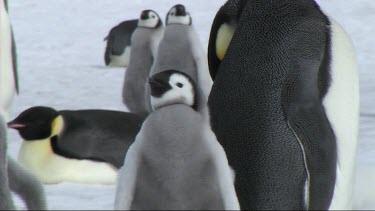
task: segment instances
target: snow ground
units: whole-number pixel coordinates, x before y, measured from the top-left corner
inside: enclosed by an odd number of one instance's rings
[[[130,1],[118,0],[52,0],[10,0],[10,14],[15,33],[18,51],[21,95],[15,99],[14,105],[13,116],[32,106],[41,105],[51,106],[58,109],[79,109],[96,108],[122,110],[126,110],[121,101],[121,91],[124,74],[124,68],[105,68],[103,58],[105,44],[103,39],[111,28],[123,20],[137,18],[140,12],[145,9],[154,9],[164,18],[170,7],[178,3],[185,4],[192,15],[194,24],[200,36],[202,42],[206,47],[213,18],[219,8],[226,0],[210,1],[186,0],[134,0]],[[372,70],[375,66],[375,42],[373,38],[375,33],[375,0],[317,0],[325,11],[336,19],[347,31],[352,37],[357,51],[360,70],[361,90],[361,118],[360,145],[358,157],[360,169],[364,169],[359,178],[371,177],[375,163],[375,145],[371,137],[375,137],[375,112],[374,108],[375,96],[371,90],[375,90],[375,75]],[[115,186],[98,186],[75,184],[46,185],[47,198],[50,209],[112,209],[114,198]],[[14,131],[9,131],[10,145],[10,155],[16,158],[21,143],[20,138]],[[369,180],[361,180],[356,189],[362,193],[375,190],[374,183],[363,183]],[[356,203],[356,208],[375,208],[375,202],[366,198]],[[18,199],[17,204],[21,210],[25,208]]]

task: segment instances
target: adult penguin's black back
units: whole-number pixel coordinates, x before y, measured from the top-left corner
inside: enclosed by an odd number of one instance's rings
[[[82,159],[90,159],[110,163],[117,168],[121,168],[124,162],[123,158],[140,129],[144,119],[135,114],[117,111],[97,110],[81,110],[77,111],[71,110],[63,110],[58,112],[63,116],[65,124],[64,130],[56,143],[52,143],[53,149],[58,151],[57,153],[66,157]]]
[[[132,19],[134,20],[130,20],[122,22],[116,26],[111,29],[108,35],[104,40],[108,41],[107,42],[104,58],[105,60],[105,64],[108,65],[111,63],[111,55],[117,56],[121,56],[124,52],[126,48],[126,47],[131,46],[131,38],[133,33],[137,27],[138,23],[138,19]]]
[[[337,158],[336,138],[323,103],[333,84],[331,74],[332,57],[331,20],[323,14],[318,5],[312,0],[229,0],[219,11],[213,23],[210,37],[208,53],[210,72],[214,82],[209,98],[209,103],[212,128],[226,152],[229,162],[236,174],[235,185],[241,209],[328,209],[331,203],[335,186]]]

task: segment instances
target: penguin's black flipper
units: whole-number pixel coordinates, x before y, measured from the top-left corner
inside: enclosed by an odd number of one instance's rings
[[[108,66],[110,63],[110,55],[112,50],[111,45],[112,47],[112,43],[111,43],[109,38],[110,36],[109,34],[105,39],[107,42],[107,44],[104,57],[105,63]]]
[[[335,137],[322,107],[322,106],[314,103],[310,105],[295,105],[290,108],[288,116],[288,124],[295,134],[300,144],[303,151],[306,166],[309,178],[308,177],[307,202],[307,208],[313,210],[327,210],[329,208],[333,194],[336,175],[336,148]]]
[[[124,51],[127,46],[131,46],[131,38],[138,25],[138,19],[134,19],[132,20],[124,21],[114,28],[112,29],[113,31],[109,34],[113,35],[108,39],[112,39],[112,49],[111,53],[114,55],[121,55]]]
[[[11,29],[12,47],[12,58],[13,68],[14,80],[15,85],[16,93],[19,94],[19,89],[18,72],[17,59],[16,46],[14,36],[13,29]],[[6,0],[4,1],[5,7],[5,8],[9,15],[8,1]]]
[[[17,94],[19,94],[19,88],[18,71],[17,58],[16,45],[14,37],[13,29],[12,31],[12,56],[13,70],[15,86]]]
[[[105,64],[108,65],[110,64],[110,56],[111,54],[119,56],[122,55],[126,47],[131,45],[131,38],[133,33],[137,27],[138,25],[138,19],[134,19],[126,21],[125,21],[119,24],[110,30],[108,36],[104,38],[104,41],[107,41],[107,44],[105,52]]]
[[[319,21],[315,20],[302,21],[299,28],[306,29],[303,31],[295,31],[290,47],[301,56],[290,58],[290,66],[284,82],[282,93],[283,108],[285,113],[287,122],[294,133],[302,148],[305,162],[305,167],[308,174],[307,204],[307,208],[313,210],[328,210],[330,206],[334,191],[336,175],[337,155],[337,149],[335,136],[325,112],[323,105],[323,99],[330,84],[330,40],[328,22],[323,24]]]
[[[8,5],[8,1],[6,0],[4,0],[5,8],[8,13],[9,13],[8,7],[9,9]]]

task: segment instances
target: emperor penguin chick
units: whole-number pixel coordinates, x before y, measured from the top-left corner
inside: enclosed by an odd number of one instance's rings
[[[181,210],[179,209],[202,210],[210,209],[221,210],[225,209],[236,210],[240,209],[238,203],[234,188],[234,178],[228,163],[224,150],[217,141],[215,136],[211,130],[207,119],[197,110],[197,86],[191,77],[182,72],[174,70],[167,70],[152,76],[149,80],[152,107],[154,111],[148,116],[134,142],[129,149],[124,165],[119,174],[117,191],[115,203],[115,209],[124,209]]]
[[[183,72],[191,77],[198,87],[198,105],[204,107],[206,104],[208,95],[212,85],[212,81],[209,74],[207,59],[195,29],[193,25],[192,18],[190,14],[183,5],[179,4],[172,7],[167,14],[165,31],[162,39],[160,42],[155,63],[151,70],[150,76],[165,70],[174,69]],[[151,111],[150,93],[146,86],[146,96],[148,109]],[[201,112],[201,107],[197,109]]]
[[[154,62],[156,50],[161,38],[163,30],[163,25],[159,16],[155,11],[149,10],[143,10],[138,21],[138,26],[134,32],[131,39],[132,44],[129,65],[126,71],[125,76],[122,93],[122,98],[124,105],[128,108],[130,112],[143,116],[147,116],[149,112],[146,107],[145,96],[145,85],[149,76],[150,70]]]

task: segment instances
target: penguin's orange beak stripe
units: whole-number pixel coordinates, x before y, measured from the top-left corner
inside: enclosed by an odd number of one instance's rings
[[[27,126],[23,124],[21,124],[11,123],[11,122],[7,124],[8,128],[17,129],[25,128]]]

